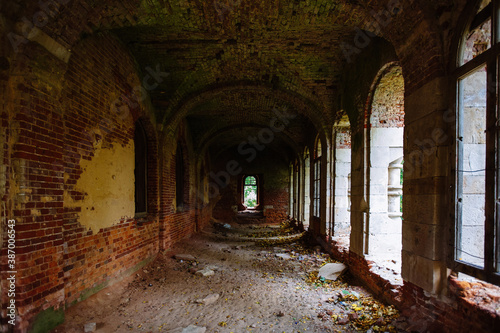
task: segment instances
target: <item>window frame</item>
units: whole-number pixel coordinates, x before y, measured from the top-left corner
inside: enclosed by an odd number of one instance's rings
[[[294,216],[296,219],[300,219],[300,205],[301,201],[300,188],[301,183],[300,178],[300,173],[299,162],[295,161],[293,169],[294,175]]]
[[[185,205],[185,182],[184,159],[184,150],[181,144],[179,142],[176,149],[175,162],[175,182],[176,180],[175,195],[176,207],[177,211],[182,211]]]
[[[466,274],[494,284],[500,285],[500,234],[500,221],[499,217],[500,207],[500,199],[498,195],[500,191],[499,173],[498,169],[500,158],[499,144],[500,140],[498,121],[499,117],[498,81],[499,77],[498,68],[500,60],[499,25],[499,0],[492,0],[491,4],[484,9],[474,15],[460,35],[460,40],[457,50],[457,55],[453,77],[455,88],[454,100],[456,116],[455,123],[455,160],[453,173],[454,177],[454,228],[452,228],[452,249],[448,259],[450,268],[454,271]],[[492,186],[485,186],[485,221],[484,244],[484,268],[458,259],[459,245],[461,241],[462,210],[461,205],[462,182],[458,169],[463,160],[462,151],[463,147],[462,132],[462,124],[466,121],[462,116],[461,85],[462,80],[484,66],[486,70],[486,167],[485,184],[496,184]],[[464,64],[461,63],[463,58],[464,41],[473,23],[476,27],[485,22],[491,17],[491,47]],[[479,6],[482,1],[477,1],[475,9]],[[484,14],[487,10],[491,11],[488,16]]]
[[[242,178],[242,203],[246,208],[245,201],[245,188],[248,186],[255,186],[256,188],[256,203],[255,207],[251,207],[251,208],[252,209],[256,209],[260,204],[260,191],[259,176],[254,174],[250,174],[248,175],[244,175]],[[254,185],[246,184],[246,181],[248,177],[252,177],[256,180]],[[250,208],[250,207],[246,207],[249,208]]]
[[[321,159],[322,155],[321,148],[322,150],[321,142],[318,136],[315,146],[314,152],[315,152],[314,156],[313,165],[313,194],[312,198],[313,206],[313,217],[317,218],[321,218]]]
[[[135,127],[134,134],[134,154],[135,158],[134,173],[135,181],[134,185],[135,207],[135,217],[145,217],[148,213],[148,140],[146,132],[143,125],[137,120]],[[138,188],[138,183],[139,179],[143,185],[142,200],[137,196],[139,195]],[[143,165],[139,168],[138,165],[138,158],[142,158]],[[142,140],[142,146],[140,146],[138,140]],[[139,206],[144,206],[143,209],[139,209]],[[139,153],[138,148],[142,148]]]

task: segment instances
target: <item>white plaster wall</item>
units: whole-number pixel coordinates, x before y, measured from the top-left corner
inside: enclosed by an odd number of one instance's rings
[[[351,171],[351,149],[336,149],[335,168],[335,230],[341,232],[350,227],[350,201],[348,196],[349,190],[349,180],[348,178]],[[337,234],[336,231],[335,236],[345,236],[342,234]]]
[[[402,248],[402,220],[399,218],[389,218],[388,213],[388,203],[389,165],[395,160],[403,156],[403,138],[404,128],[400,127],[398,128],[372,128],[370,132],[371,143],[370,150],[370,165],[369,170],[370,178],[369,215],[369,226],[368,254],[371,256],[380,256],[386,259],[395,256],[399,256]]]

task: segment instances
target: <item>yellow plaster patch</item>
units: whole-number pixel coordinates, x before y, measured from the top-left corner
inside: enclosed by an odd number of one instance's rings
[[[81,211],[79,221],[81,224],[90,228],[96,233],[103,228],[109,227],[117,223],[124,217],[133,217],[135,214],[135,205],[134,172],[135,164],[134,145],[132,140],[131,143],[124,147],[118,144],[110,148],[97,148],[94,153],[94,157],[90,161],[86,160],[82,160],[80,164],[83,172],[77,182],[75,189],[85,194],[83,201],[74,201],[66,193],[65,198],[65,206],[81,207]]]

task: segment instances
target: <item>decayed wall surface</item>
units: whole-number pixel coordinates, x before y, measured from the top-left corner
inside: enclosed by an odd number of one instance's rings
[[[129,55],[112,35],[106,35],[82,41],[75,50],[70,62],[67,76],[65,123],[66,127],[65,164],[65,199],[64,248],[65,303],[70,304],[83,298],[104,287],[109,281],[150,260],[158,250],[158,238],[157,209],[154,202],[148,202],[149,217],[139,223],[134,217],[134,144],[133,140],[135,121],[149,112],[138,98],[132,105],[117,101],[123,96],[131,97],[132,88],[142,85]],[[153,193],[158,186],[154,159],[148,161],[149,184]],[[150,129],[147,135],[155,148],[154,133]],[[154,149],[149,149],[153,156],[157,155]]]
[[[374,51],[374,41],[357,60],[365,65],[350,67],[348,82],[373,82],[374,73],[389,61],[398,59],[402,67],[405,84],[404,165],[402,252],[402,286],[395,285],[372,271],[373,262],[366,260],[366,248],[363,219],[369,208],[366,204],[366,180],[363,175],[371,162],[365,159],[366,130],[364,114],[369,89],[362,84],[351,94],[345,95],[345,103],[353,125],[352,183],[351,240],[350,251],[346,252],[343,248],[326,244],[334,256],[348,263],[352,272],[380,297],[396,305],[409,316],[415,330],[435,332],[453,332],[494,331],[500,327],[499,317],[486,304],[477,304],[472,295],[474,288],[485,289],[486,294],[496,294],[495,288],[486,284],[472,286],[463,282],[457,282],[446,265],[447,256],[453,249],[449,237],[454,222],[450,214],[450,186],[454,181],[452,174],[454,139],[455,112],[449,89],[454,85],[445,74],[454,60],[453,54],[447,63],[442,56],[443,52],[448,56],[453,52],[448,37],[443,47],[436,41],[433,23],[423,21],[415,24],[415,29],[405,29],[404,37],[391,34],[393,26],[403,25],[393,21],[387,30],[387,37],[394,44],[396,56],[387,57],[391,53]],[[450,25],[444,25],[443,36],[450,36]],[[445,15],[441,23],[456,20]]]
[[[25,331],[29,326],[35,330],[53,326],[62,320],[64,306],[80,301],[151,260],[158,251],[158,207],[153,197],[157,196],[157,159],[155,133],[151,126],[146,128],[151,145],[149,163],[149,215],[140,221],[134,218],[134,144],[133,140],[135,121],[140,117],[147,117],[149,110],[140,102],[120,113],[113,106],[118,97],[129,95],[132,88],[141,84],[129,55],[111,34],[87,38],[73,49],[71,59],[65,63],[34,43],[28,44],[25,50],[12,58],[12,68],[2,110],[2,133],[9,133],[8,144],[3,139],[2,152],[7,152],[4,166],[12,180],[5,198],[5,214],[16,221],[16,243],[18,276],[16,302],[19,313],[16,331]]]
[[[200,178],[195,175],[208,171],[196,169],[196,165],[201,165],[202,158],[194,153],[190,139],[191,135],[183,122],[176,124],[169,124],[160,134],[160,145],[161,149],[160,160],[161,165],[159,198],[160,204],[160,228],[159,241],[161,250],[169,250],[173,244],[199,231],[209,223],[213,206],[206,196],[200,192]],[[176,155],[178,146],[182,147],[183,179],[177,179],[176,170]],[[176,187],[177,180],[183,183],[183,197],[181,206],[177,206]]]

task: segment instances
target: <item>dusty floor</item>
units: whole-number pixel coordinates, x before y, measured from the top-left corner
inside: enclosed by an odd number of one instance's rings
[[[191,324],[201,328],[192,332],[224,332],[337,332],[376,331],[404,332],[409,324],[392,308],[376,302],[364,288],[355,285],[347,272],[338,282],[330,283],[317,278],[316,270],[329,260],[327,255],[308,249],[299,242],[287,245],[271,246],[258,246],[252,242],[225,241],[202,233],[179,244],[169,253],[160,254],[156,260],[133,276],[108,288],[67,310],[65,323],[51,332],[84,332],[84,325],[96,323],[96,332],[181,332]],[[231,229],[232,236],[240,232],[246,234],[254,231],[249,225]],[[173,259],[174,254],[190,254],[196,258],[196,262]],[[214,271],[214,275],[205,277],[193,273],[207,266]],[[211,304],[200,304],[196,301],[214,294]]]

